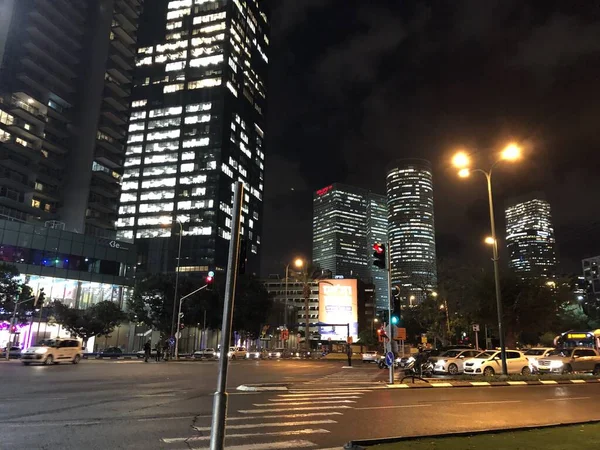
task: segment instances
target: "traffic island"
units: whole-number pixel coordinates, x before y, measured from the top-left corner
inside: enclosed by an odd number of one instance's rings
[[[591,421],[566,424],[557,424],[507,429],[500,429],[471,432],[452,433],[428,436],[404,437],[393,437],[381,439],[351,441],[344,446],[344,450],[424,450],[435,449],[454,450],[477,449],[502,450],[522,449],[533,450],[561,450],[568,447],[564,443],[574,443],[577,449],[588,450],[600,448],[600,421]]]
[[[274,383],[272,384],[251,384],[241,385],[236,388],[238,391],[253,392],[258,392],[281,391],[287,391],[289,384],[278,384]]]

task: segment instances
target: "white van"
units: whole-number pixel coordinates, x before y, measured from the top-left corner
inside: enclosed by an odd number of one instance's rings
[[[21,355],[21,360],[24,365],[29,365],[32,363],[39,363],[48,365],[55,364],[62,362],[70,362],[76,365],[80,361],[83,355],[82,345],[80,341],[76,339],[44,339],[34,346],[27,348]]]

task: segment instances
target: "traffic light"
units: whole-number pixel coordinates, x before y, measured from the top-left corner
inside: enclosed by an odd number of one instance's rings
[[[386,252],[385,245],[381,243],[375,243],[373,246],[373,251],[374,249],[373,256],[374,258],[373,265],[382,269],[386,269]]]
[[[239,257],[238,266],[238,274],[244,274],[246,269],[247,255],[247,243],[246,239],[242,238],[240,241]]]
[[[393,295],[391,300],[392,302],[392,307],[391,324],[395,326],[401,325],[400,324],[401,320],[400,301],[398,297],[399,296]],[[394,294],[394,292],[391,293]]]
[[[34,307],[36,307],[38,303],[39,303],[41,307],[43,306],[45,299],[44,287],[40,288],[37,294],[34,299]]]
[[[205,280],[207,284],[211,284],[214,280],[215,273],[213,272],[215,271],[209,271],[205,279]]]

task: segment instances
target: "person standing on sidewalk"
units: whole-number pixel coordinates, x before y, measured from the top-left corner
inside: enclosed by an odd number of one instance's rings
[[[144,362],[148,362],[151,356],[151,345],[150,341],[147,341],[144,345],[144,351],[145,355]]]
[[[156,356],[155,358],[156,362],[160,362],[161,358],[161,346],[160,342],[161,341],[157,342],[155,346]]]

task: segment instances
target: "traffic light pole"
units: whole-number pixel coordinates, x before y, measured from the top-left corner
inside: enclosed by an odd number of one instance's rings
[[[387,267],[388,283],[388,347],[388,351],[392,352],[392,326],[391,322],[392,312],[392,295],[391,272],[391,249],[388,242],[387,255],[387,259],[386,263]],[[394,366],[395,354],[392,363],[389,367],[389,384],[394,384]]]
[[[179,300],[179,304],[177,320],[177,327],[175,335],[175,359],[179,361],[179,341],[181,333],[180,327],[181,323],[182,307],[183,301],[194,294],[208,287],[211,284],[207,284],[184,296]]]

